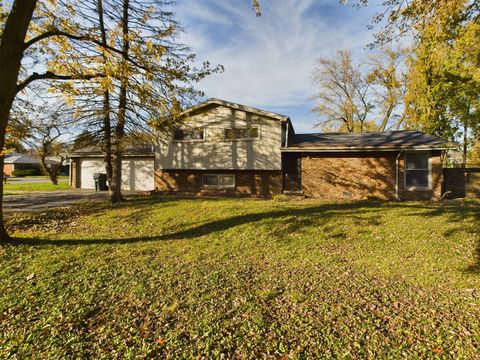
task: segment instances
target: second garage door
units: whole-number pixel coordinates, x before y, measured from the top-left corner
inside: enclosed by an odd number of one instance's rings
[[[122,160],[122,190],[139,190],[146,191],[154,189],[154,158],[132,158],[134,157]],[[95,184],[93,177],[93,173],[105,173],[105,166],[102,159],[81,159],[80,174],[80,187],[83,189],[95,189]]]

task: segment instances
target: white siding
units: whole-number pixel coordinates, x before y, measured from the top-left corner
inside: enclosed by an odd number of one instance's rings
[[[154,189],[154,158],[132,158],[134,157],[122,160],[122,190],[139,190],[146,191]],[[95,189],[95,184],[93,177],[93,173],[105,173],[105,166],[102,159],[81,159],[80,164],[80,188],[85,189]]]
[[[95,189],[95,183],[93,177],[93,173],[105,173],[105,167],[104,162],[100,159],[81,159],[80,164],[80,188],[85,189]]]
[[[203,127],[205,131],[205,141],[198,141],[172,142],[172,137],[160,143],[156,152],[157,156],[157,168],[164,169],[233,169],[256,170],[281,170],[281,154],[280,150],[282,137],[282,130],[281,121],[222,106],[218,106],[193,116],[186,122],[182,128],[194,128]],[[259,138],[254,140],[224,140],[224,128],[258,127],[259,131]]]

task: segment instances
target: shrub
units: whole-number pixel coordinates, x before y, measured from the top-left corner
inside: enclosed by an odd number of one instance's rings
[[[22,177],[27,176],[31,176],[40,175],[40,171],[37,169],[17,169],[12,172],[12,175],[15,176]]]

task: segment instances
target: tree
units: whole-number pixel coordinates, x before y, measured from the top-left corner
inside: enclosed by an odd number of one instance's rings
[[[380,122],[378,126],[378,131],[384,131],[391,126],[395,127],[397,130],[401,128],[404,122],[406,114],[402,105],[406,90],[406,75],[403,68],[406,51],[401,49],[397,50],[387,47],[385,47],[370,58],[370,64],[371,68],[367,75],[367,81],[370,85],[374,105],[377,110],[377,114],[380,118]]]
[[[97,36],[112,45],[101,52],[79,46],[72,42],[65,44],[60,38],[58,45],[66,56],[56,57],[52,65],[56,70],[70,72],[81,63],[86,63],[103,73],[103,77],[90,82],[89,86],[66,83],[53,84],[54,88],[64,94],[77,108],[77,122],[82,122],[92,137],[97,139],[96,143],[101,144],[105,155],[107,178],[109,178],[110,200],[114,202],[121,201],[121,162],[123,150],[133,135],[143,132],[155,135],[155,131],[163,131],[172,127],[179,119],[179,115],[183,106],[192,102],[200,93],[193,88],[192,84],[213,72],[222,70],[220,66],[212,68],[207,61],[199,69],[191,65],[195,57],[188,48],[175,41],[179,31],[179,26],[174,20],[172,14],[163,10],[161,6],[163,2],[148,2],[136,0],[87,0],[81,4],[89,9],[97,9],[96,21],[82,31],[93,37]],[[78,17],[82,11],[81,7],[74,9]],[[102,10],[107,16],[108,21],[103,22]]]
[[[59,105],[50,104],[35,108],[36,111],[30,111],[31,134],[28,141],[35,150],[37,155],[40,159],[41,163],[42,172],[50,178],[52,184],[57,185],[59,176],[66,158],[67,145],[60,138],[67,134],[67,130],[71,113],[70,109],[63,103],[59,103]],[[52,161],[52,157],[58,158],[58,161]]]
[[[381,3],[383,9],[375,14],[369,28],[381,27],[374,35],[376,39],[370,45],[370,47],[384,46],[403,37],[410,36],[417,39],[419,36],[418,28],[427,23],[433,23],[437,20],[439,14],[447,16],[459,6],[464,7],[464,20],[471,20],[478,19],[478,14],[480,7],[479,1],[453,0],[414,0],[410,1],[400,0],[386,0]],[[367,6],[370,0],[357,0],[354,5],[358,7]],[[349,0],[341,0],[341,3],[346,4]]]
[[[468,150],[471,142],[470,138],[477,132],[480,126],[480,105],[479,101],[480,85],[479,67],[480,63],[480,45],[478,41],[480,34],[480,25],[478,19],[471,19],[471,4],[464,1],[452,1],[436,7],[436,12],[430,16],[428,20],[417,27],[418,34],[413,54],[409,58],[409,68],[406,98],[409,126],[420,128],[425,131],[452,140],[462,143],[463,163],[466,163]]]
[[[55,36],[63,36],[67,35],[56,29],[46,29],[42,22],[43,18],[39,16],[39,24],[33,30],[30,25],[37,6],[37,0],[12,0],[10,12],[6,13],[2,6],[2,18],[5,22],[1,33],[0,48],[0,88],[0,153],[5,149],[6,132],[8,127],[10,114],[15,98],[19,92],[23,90],[33,81],[49,79],[65,80],[80,79],[91,79],[99,74],[77,74],[59,75],[51,71],[46,71],[42,73],[32,72],[19,81],[19,76],[22,71],[22,60],[25,54],[43,40]],[[0,182],[0,241],[6,241],[10,239],[4,227],[2,206],[3,200],[3,183]],[[43,14],[48,13],[50,4],[42,3],[37,10]],[[33,31],[31,39],[26,40],[29,27]],[[0,158],[0,167],[3,168],[3,154]]]
[[[373,104],[368,99],[369,84],[366,80],[361,71],[359,66],[353,63],[351,53],[344,50],[337,50],[337,57],[332,59],[326,58],[318,58],[314,71],[313,80],[318,90],[316,97],[317,106],[312,110],[320,115],[321,120],[318,125],[324,127],[338,126],[339,125],[344,126],[347,132],[362,131],[366,131],[366,126],[367,118],[373,108]]]
[[[0,89],[0,153],[3,154],[6,134],[11,109],[16,95],[27,87],[32,81],[49,79],[64,80],[80,79],[87,80],[101,76],[103,74],[94,73],[86,74],[81,72],[67,75],[59,75],[49,70],[42,73],[33,72],[19,82],[19,76],[22,66],[22,60],[25,54],[29,52],[34,55],[42,52],[31,49],[44,42],[56,37],[63,37],[73,40],[84,41],[99,46],[103,50],[108,49],[113,52],[122,53],[104,41],[92,38],[87,34],[79,34],[74,31],[78,29],[61,29],[58,24],[69,24],[68,18],[60,17],[55,6],[59,4],[69,11],[74,11],[75,6],[66,1],[56,0],[46,0],[37,8],[38,0],[12,0],[10,10],[5,7],[0,7],[0,20],[2,24],[0,44]],[[10,239],[4,227],[2,206],[3,200],[3,183],[0,183],[0,241],[6,241]],[[260,13],[259,0],[253,0],[253,4],[258,16]],[[36,9],[38,13],[32,27],[32,17]],[[0,167],[3,167],[3,155],[0,155]],[[29,28],[32,32],[28,41],[26,41]],[[90,19],[89,15],[84,19]]]
[[[0,151],[3,151],[5,144],[5,137],[10,111],[17,92],[17,81],[25,48],[24,43],[28,27],[30,23],[36,4],[36,0],[15,0],[12,5],[12,8],[6,20],[1,37],[0,48],[0,82],[3,86],[0,86]],[[3,223],[3,213],[2,209],[3,197],[3,182],[0,182],[0,241],[6,241],[10,238],[5,229]],[[4,167],[4,158],[0,155],[0,169]]]

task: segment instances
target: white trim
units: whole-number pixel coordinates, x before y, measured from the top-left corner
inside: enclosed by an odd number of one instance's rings
[[[406,181],[407,179],[407,166],[407,154],[410,153],[418,153],[418,150],[417,152],[413,151],[405,151],[404,154],[404,189],[407,191],[428,191],[432,190],[432,156],[431,151],[422,151],[428,155],[428,187],[417,187],[413,186],[407,187]],[[415,169],[417,170],[421,170],[425,171],[427,169]]]
[[[204,173],[206,174],[202,174],[202,187],[204,188],[223,189],[230,189],[235,188],[236,184],[236,179],[235,174],[225,173],[226,174],[210,173]],[[214,176],[218,177],[223,176],[231,176],[233,179],[233,185],[210,185],[204,184],[204,177],[206,176]]]
[[[69,187],[72,187],[72,161],[73,160],[69,159]]]
[[[399,165],[399,161],[403,151],[399,151],[397,156],[396,159],[396,185],[395,183],[396,198],[397,200],[401,200],[399,193],[399,184],[400,178],[399,180],[400,172]]]

